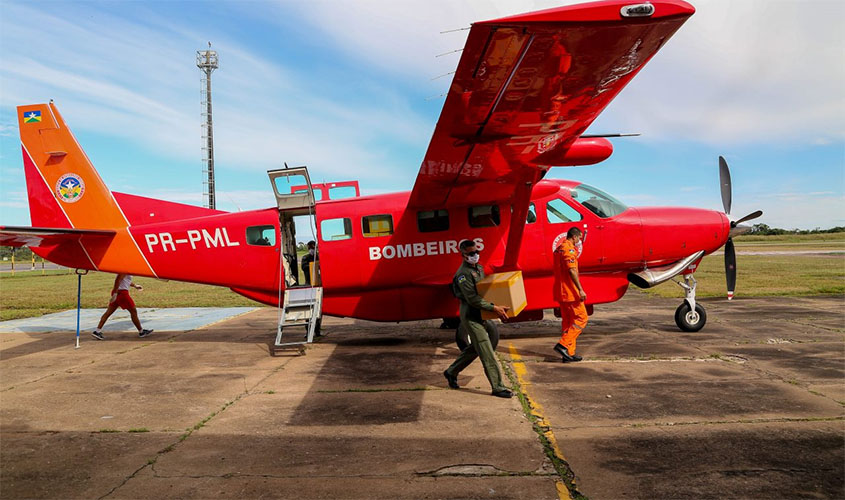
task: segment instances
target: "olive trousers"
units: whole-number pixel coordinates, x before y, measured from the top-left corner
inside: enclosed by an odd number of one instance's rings
[[[455,377],[476,359],[480,357],[485,372],[493,392],[506,389],[502,382],[499,366],[487,330],[494,328],[490,320],[482,322],[463,318],[459,327],[465,329],[469,336],[471,344],[464,349],[453,363],[446,370],[450,375]]]

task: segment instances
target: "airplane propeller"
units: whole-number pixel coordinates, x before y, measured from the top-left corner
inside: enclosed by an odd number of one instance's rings
[[[728,300],[732,300],[734,294],[736,281],[736,260],[735,247],[731,237],[743,234],[752,228],[746,225],[741,226],[740,223],[760,217],[763,213],[760,209],[737,220],[731,220],[730,225],[730,234],[724,248],[727,294]],[[730,220],[730,214],[732,198],[732,191],[730,171],[726,161],[721,155],[719,158],[719,166],[721,197],[725,213]]]

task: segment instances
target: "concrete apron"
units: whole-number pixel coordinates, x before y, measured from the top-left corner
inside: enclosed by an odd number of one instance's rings
[[[325,318],[327,336],[303,355],[268,356],[276,315],[266,308],[195,332],[158,332],[145,340],[121,335],[102,343],[83,338],[83,349],[73,351],[64,335],[13,333],[0,335],[0,489],[5,497],[118,498],[157,497],[434,498],[561,498],[580,493],[592,498],[840,498],[843,491],[843,413],[845,362],[841,297],[705,300],[710,322],[701,334],[684,334],[676,330],[671,317],[678,301],[629,293],[620,303],[599,306],[577,347],[585,362],[563,365],[551,349],[560,333],[557,320],[503,326],[499,354],[512,380],[520,382],[523,401],[495,399],[477,361],[460,376],[461,391],[447,390],[441,372],[456,356],[452,332],[438,330],[436,321],[394,325]]]

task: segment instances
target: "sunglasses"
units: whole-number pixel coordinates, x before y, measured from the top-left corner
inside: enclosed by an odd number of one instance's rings
[[[464,253],[464,255],[469,256],[475,256],[479,254],[481,252],[478,250],[474,250],[476,251],[468,252]]]

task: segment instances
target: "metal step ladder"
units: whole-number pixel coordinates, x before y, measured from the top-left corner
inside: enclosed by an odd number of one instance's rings
[[[312,343],[315,336],[318,331],[321,319],[322,287],[298,287],[285,290],[275,343],[275,347],[279,348],[291,346],[295,346]],[[292,338],[304,339],[300,340],[283,342],[283,334],[288,339]],[[304,327],[304,331],[299,328]]]

